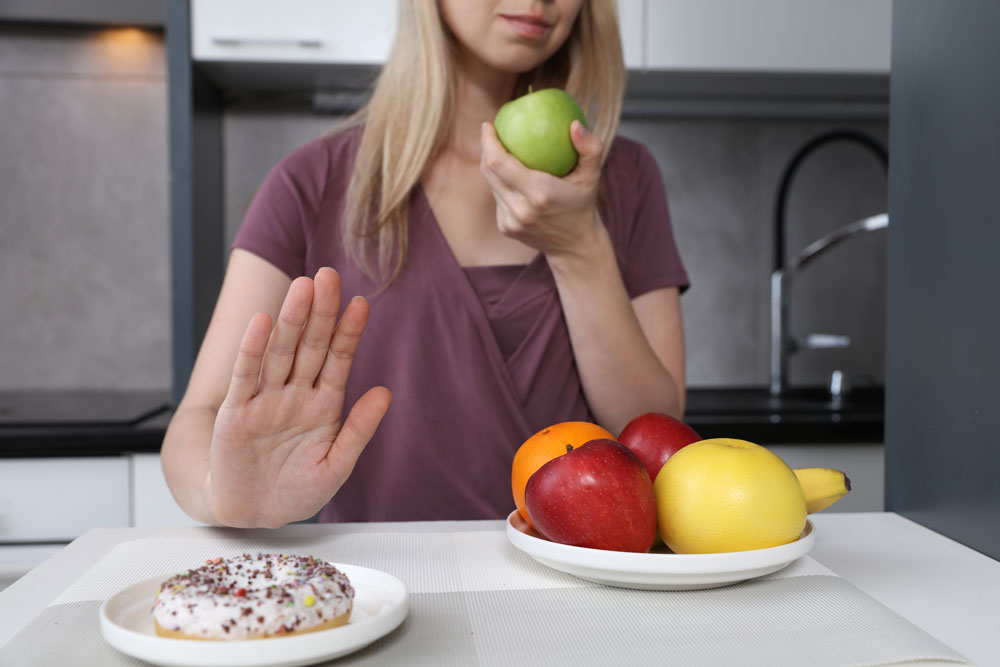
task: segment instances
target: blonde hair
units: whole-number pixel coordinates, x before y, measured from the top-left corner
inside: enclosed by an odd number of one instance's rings
[[[453,37],[441,17],[436,0],[399,0],[395,41],[366,104],[341,127],[364,125],[345,202],[342,235],[348,253],[370,277],[386,286],[400,274],[407,256],[408,200],[431,161],[447,143],[455,113],[455,77]],[[543,65],[519,76],[515,97],[533,88],[561,87],[576,98],[588,119],[588,127],[603,141],[606,156],[617,128],[626,83],[615,0],[583,0],[580,12],[565,43]]]

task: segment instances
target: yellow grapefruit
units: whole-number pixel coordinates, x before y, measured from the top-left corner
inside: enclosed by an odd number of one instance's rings
[[[719,438],[691,443],[670,457],[661,469],[654,482],[660,536],[673,552],[691,554],[733,552],[767,548],[789,543],[799,538],[805,526],[806,503],[801,486],[794,472],[782,459],[764,447],[742,440]]]

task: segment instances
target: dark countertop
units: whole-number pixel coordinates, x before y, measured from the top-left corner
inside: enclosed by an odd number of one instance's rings
[[[822,444],[826,443],[861,444],[880,443],[884,442],[884,389],[880,387],[855,388],[851,393],[837,400],[832,399],[826,388],[793,388],[780,397],[771,397],[766,388],[688,388],[685,421],[704,438],[729,437],[753,441],[759,444]]]
[[[75,456],[113,456],[128,452],[158,452],[172,411],[170,393],[165,391],[37,391],[0,391],[0,458]]]
[[[169,391],[36,391],[0,392],[0,458],[75,456],[111,456],[132,452],[158,452],[172,411]],[[856,389],[841,401],[833,401],[823,389],[796,389],[779,398],[771,397],[765,388],[690,388],[685,419],[703,438],[730,437],[748,440],[762,444],[883,443],[884,392],[880,389]]]

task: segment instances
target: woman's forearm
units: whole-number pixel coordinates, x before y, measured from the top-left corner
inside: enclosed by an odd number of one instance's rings
[[[644,334],[625,287],[610,238],[602,224],[595,237],[580,245],[576,252],[547,257],[556,282],[585,396],[597,421],[616,435],[633,418],[646,412],[662,412],[681,418],[684,405],[684,389],[659,358]]]
[[[208,408],[184,407],[183,402],[169,424],[161,450],[161,463],[166,480],[175,499],[184,511],[195,520],[212,525],[220,525],[220,521],[212,513],[208,500],[210,461],[209,457],[210,445],[216,413]]]

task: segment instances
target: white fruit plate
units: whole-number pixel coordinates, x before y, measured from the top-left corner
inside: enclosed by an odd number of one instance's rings
[[[708,554],[674,554],[664,547],[645,553],[630,553],[579,547],[552,542],[539,535],[515,510],[508,516],[506,534],[512,545],[542,564],[585,580],[605,585],[646,590],[694,590],[721,587],[773,573],[808,553],[815,542],[815,528],[809,520],[799,540],[773,548],[739,552]]]
[[[364,567],[333,564],[348,576],[355,590],[354,607],[348,625],[305,634],[248,641],[196,641],[159,637],[155,633],[151,609],[157,587],[173,574],[160,575],[129,586],[107,599],[101,607],[100,616],[102,634],[109,644],[123,653],[157,665],[180,667],[220,667],[224,665],[240,665],[246,667],[288,667],[311,664],[333,659],[358,650],[387,634],[401,624],[407,614],[409,605],[408,592],[402,581],[386,573]]]

